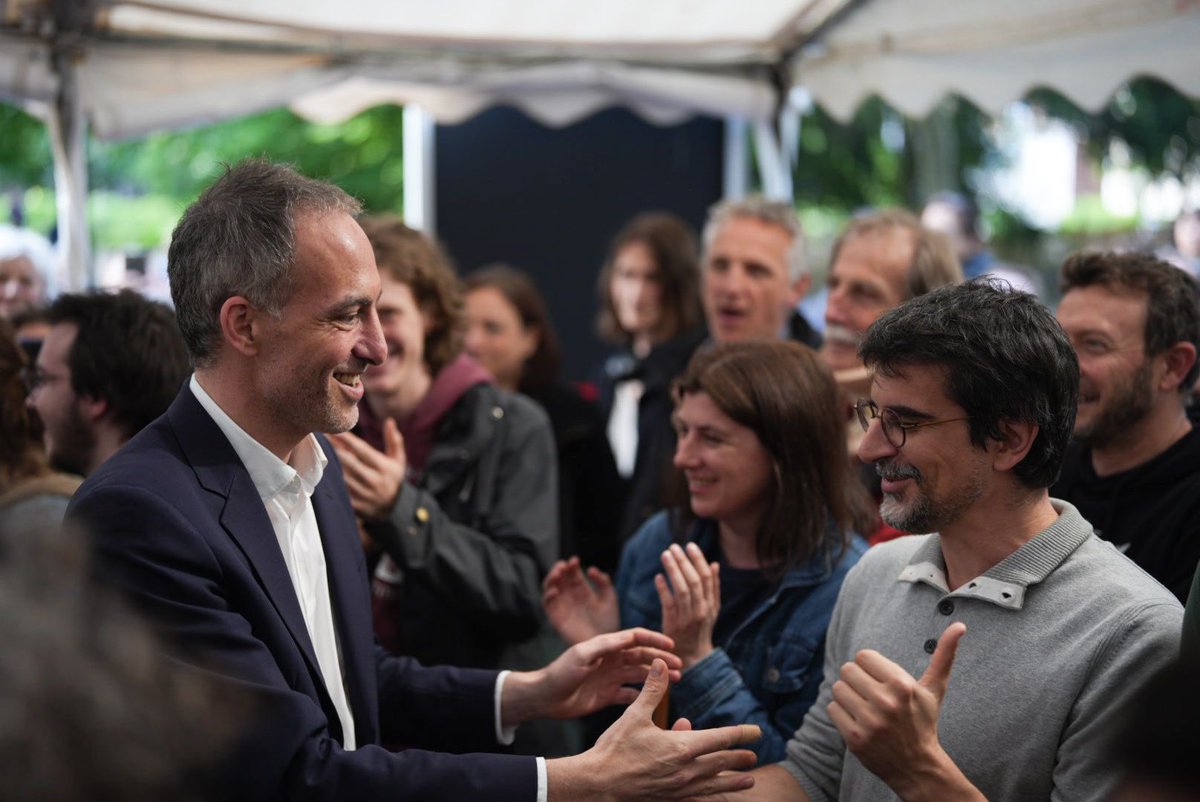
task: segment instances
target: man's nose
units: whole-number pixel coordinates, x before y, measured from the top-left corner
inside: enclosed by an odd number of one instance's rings
[[[866,464],[872,464],[882,459],[895,456],[898,451],[887,439],[883,433],[882,423],[878,418],[870,421],[857,450],[857,457]]]
[[[377,312],[372,310],[362,331],[362,338],[359,344],[359,355],[373,365],[380,365],[387,357],[387,347]]]

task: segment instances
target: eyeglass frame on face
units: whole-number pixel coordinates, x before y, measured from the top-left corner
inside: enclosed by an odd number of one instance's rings
[[[35,366],[26,367],[22,372],[28,395],[31,395],[43,388],[47,385],[58,381],[67,380],[68,376],[51,373],[43,370],[39,367]]]
[[[889,408],[880,409],[876,402],[868,398],[859,398],[854,405],[856,414],[864,432],[868,431],[871,420],[879,419],[884,438],[894,449],[901,449],[907,441],[907,431],[945,423],[969,420],[969,416],[965,416],[916,422],[903,422],[895,411]],[[899,431],[899,443],[895,438],[895,431]],[[869,419],[866,410],[871,410]]]

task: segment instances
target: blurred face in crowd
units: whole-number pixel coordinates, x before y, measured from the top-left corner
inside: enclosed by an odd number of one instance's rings
[[[465,311],[467,326],[464,344],[467,352],[487,369],[505,389],[516,390],[523,374],[526,361],[538,348],[538,334],[524,326],[517,309],[499,289],[484,286],[472,290],[465,296]]]
[[[737,532],[756,533],[769,505],[774,461],[753,430],[731,419],[715,404],[706,392],[685,394],[675,409],[673,420],[678,436],[674,465],[685,475],[692,512],[698,517],[713,519]]]
[[[19,256],[14,258],[0,260],[0,317],[11,318],[15,315],[35,307],[44,301],[45,286],[41,276],[30,259],[24,256]]]
[[[43,424],[43,442],[51,464],[56,470],[82,475],[87,474],[96,446],[96,437],[88,419],[86,406],[73,390],[68,360],[78,329],[75,323],[60,323],[50,327],[38,355],[33,384],[27,403],[37,414]]]
[[[962,223],[958,210],[952,204],[940,202],[932,202],[925,207],[921,214],[920,220],[923,226],[931,230],[945,235],[950,241],[960,261],[964,261],[973,254],[978,247],[977,243],[967,236],[963,230]]]
[[[792,242],[792,235],[782,227],[750,217],[732,217],[720,225],[706,251],[703,275],[703,302],[710,332],[717,342],[725,342],[779,339],[796,298],[789,277],[788,255]]]
[[[882,414],[889,409],[901,423],[945,422],[901,432],[893,431],[893,439],[903,445],[898,448],[885,437],[881,421],[872,421],[857,450],[859,459],[874,466],[881,479],[882,499],[879,513],[885,522],[898,529],[913,533],[932,533],[955,523],[985,494],[990,466],[988,452],[972,444],[964,410],[945,394],[945,370],[939,366],[916,365],[906,367],[901,375],[886,376],[876,372],[872,380],[871,397]]]
[[[1104,286],[1094,285],[1070,290],[1064,296],[1055,315],[1074,346],[1080,365],[1079,400],[1074,435],[1080,442],[1097,447],[1103,447],[1124,436],[1130,436],[1132,428],[1149,414],[1154,403],[1152,359],[1145,352],[1145,329],[1148,299],[1144,293],[1132,292],[1116,293]]]
[[[261,334],[257,339],[259,362],[255,389],[269,414],[274,442],[287,449],[311,432],[343,432],[353,427],[358,418],[358,403],[363,395],[363,372],[383,359],[384,351],[375,304],[379,291],[379,278],[370,244],[356,221],[345,213],[306,216],[297,220],[293,293],[277,317],[261,315]]]
[[[662,321],[662,282],[660,272],[652,253],[644,242],[634,241],[626,244],[618,251],[613,261],[610,289],[611,299],[617,320],[621,327],[634,338],[657,338]]]
[[[833,370],[843,370],[860,366],[857,349],[867,329],[886,311],[900,304],[907,297],[906,277],[914,255],[914,244],[909,233],[901,228],[889,228],[862,234],[844,242],[830,271],[827,283],[829,293],[825,316],[825,342],[820,352]]]
[[[396,280],[385,271],[379,271],[382,289],[378,304],[379,319],[386,345],[386,358],[378,365],[369,369],[363,378],[369,395],[382,401],[413,395],[419,399],[427,391],[432,379],[425,357],[424,349],[428,326],[426,317],[418,305],[409,285]]]

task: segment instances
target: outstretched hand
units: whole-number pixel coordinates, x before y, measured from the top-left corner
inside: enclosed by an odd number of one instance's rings
[[[638,697],[637,691],[630,686],[642,681],[654,660],[660,660],[670,669],[670,679],[679,679],[680,659],[671,652],[674,643],[664,635],[640,627],[601,635],[573,646],[541,670],[530,672],[513,672],[505,681],[502,692],[502,724],[507,727],[535,718],[575,718],[613,704],[628,704]]]
[[[911,786],[921,776],[931,776],[947,766],[949,760],[938,739],[937,722],[959,643],[966,630],[965,624],[954,622],[942,633],[927,669],[918,681],[902,668],[873,650],[859,651],[854,661],[843,665],[839,679],[832,687],[833,701],[828,708],[830,717],[850,749],[866,767],[895,790]]]
[[[328,435],[342,463],[344,478],[354,512],[366,521],[383,520],[389,516],[399,495],[407,468],[403,437],[393,419],[387,418],[383,424],[384,452],[378,451],[363,439],[349,432]]]
[[[694,543],[688,543],[686,549],[674,543],[661,556],[665,574],[656,574],[655,583],[662,610],[662,630],[675,641],[676,652],[682,660],[685,670],[714,651],[712,637],[720,606],[719,566],[715,563],[709,564],[700,548]]]
[[[755,725],[736,725],[707,730],[692,731],[689,721],[681,720],[669,731],[659,729],[651,721],[651,715],[665,694],[669,680],[666,663],[656,659],[637,698],[617,721],[599,739],[594,747],[581,755],[547,762],[548,799],[553,802],[569,799],[598,797],[621,800],[652,800],[706,797],[753,787],[754,776],[739,771],[753,767],[755,753],[734,747],[759,739],[762,733]]]
[[[569,644],[580,643],[600,634],[616,631],[620,626],[618,603],[611,579],[606,573],[593,566],[588,568],[585,577],[579,558],[574,556],[567,560],[560,560],[554,564],[543,582],[543,607],[550,622],[560,637]]]

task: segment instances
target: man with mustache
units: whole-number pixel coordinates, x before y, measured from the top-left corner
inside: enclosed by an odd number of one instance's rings
[[[1187,407],[1200,367],[1196,355],[1200,342],[1200,304],[1194,279],[1182,270],[1148,255],[1091,252],[1072,255],[1062,266],[1060,285],[1063,295],[1056,315],[1074,345],[1081,368],[1080,397],[1072,444],[1062,474],[1050,493],[1075,505],[1097,531],[1184,601],[1200,556],[1200,435],[1187,416]]]
[[[861,373],[862,364],[856,352],[867,328],[884,313],[910,298],[921,295],[941,286],[962,281],[963,275],[957,258],[949,242],[944,236],[922,226],[915,216],[902,209],[885,209],[855,216],[833,245],[827,282],[829,295],[825,315],[825,341],[821,349],[822,356],[835,372],[845,375]]]
[[[865,434],[858,456],[875,465],[882,479],[882,517],[898,529],[933,534],[905,537],[871,548],[847,576],[828,630],[824,681],[817,700],[790,744],[785,762],[756,770],[754,789],[721,797],[727,800],[965,800],[1106,799],[1115,786],[1120,772],[1105,748],[1121,708],[1135,690],[1177,654],[1182,610],[1176,598],[1099,537],[1074,507],[1049,496],[1073,428],[1079,379],[1075,351],[1049,311],[1032,296],[983,281],[937,289],[887,312],[868,330],[858,354],[873,373],[869,396],[855,405]]]

